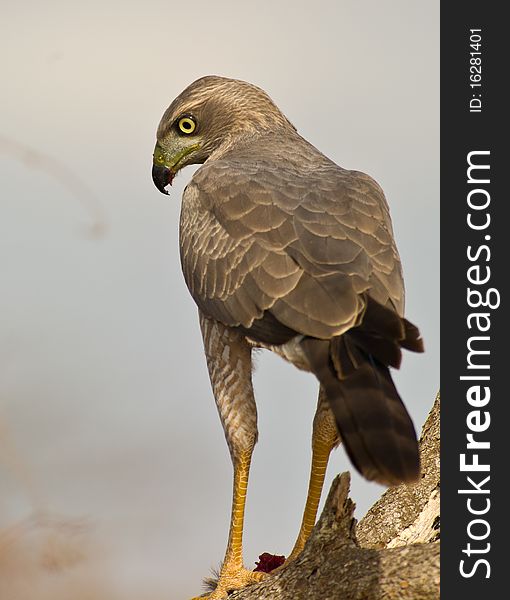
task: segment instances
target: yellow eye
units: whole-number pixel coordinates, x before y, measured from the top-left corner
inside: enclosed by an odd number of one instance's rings
[[[179,131],[185,134],[190,134],[194,132],[196,128],[196,124],[195,119],[189,116],[179,118],[178,125]]]

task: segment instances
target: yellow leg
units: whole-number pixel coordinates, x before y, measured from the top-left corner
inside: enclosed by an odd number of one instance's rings
[[[238,589],[250,584],[261,580],[265,575],[264,573],[250,571],[245,568],[243,562],[243,550],[242,543],[245,507],[252,450],[242,451],[238,457],[234,459],[234,474],[233,495],[231,519],[227,549],[216,588],[210,595],[204,597],[210,600],[219,600],[227,597],[229,591]],[[203,595],[200,599],[205,600]]]
[[[249,571],[243,567],[242,544],[245,505],[252,452],[257,439],[257,414],[252,385],[252,370],[251,347],[241,334],[201,315],[200,320],[209,373],[215,399],[232,459],[234,470],[233,495],[231,519],[227,549],[215,590],[209,595],[201,596],[214,600],[226,598],[230,590],[238,589],[263,578],[265,574]]]
[[[321,388],[318,405],[313,425],[312,444],[312,460],[310,477],[307,497],[300,530],[293,549],[286,562],[287,563],[295,559],[301,552],[315,524],[325,476],[330,454],[333,448],[338,445],[339,439],[335,422],[324,394]]]

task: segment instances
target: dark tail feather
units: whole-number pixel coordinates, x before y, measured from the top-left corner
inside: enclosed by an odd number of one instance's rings
[[[367,310],[368,316],[359,327],[351,329],[344,335],[328,340],[305,338],[300,342],[313,371],[325,389],[339,432],[348,454],[355,467],[368,479],[391,485],[414,481],[418,478],[420,469],[418,446],[414,426],[392,380],[388,365],[399,366],[401,356],[400,345],[420,352],[423,348],[418,329],[392,311],[375,303],[375,312],[368,303]]]
[[[405,335],[404,339],[400,341],[400,345],[405,348],[412,351],[417,352],[424,352],[424,345],[421,336],[420,332],[416,326],[405,319],[403,319],[405,330]]]
[[[418,328],[406,319],[400,316],[392,309],[379,303],[366,295],[366,307],[360,326],[351,329],[348,333],[366,352],[375,356],[382,364],[399,368],[401,360],[401,347],[416,352],[424,352],[424,345]]]

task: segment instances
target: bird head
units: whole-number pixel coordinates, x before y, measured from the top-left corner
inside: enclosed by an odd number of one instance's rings
[[[163,115],[157,131],[157,142],[154,150],[152,176],[157,189],[167,195],[166,187],[171,184],[177,172],[185,166],[193,164],[202,164],[212,156],[218,156],[245,136],[259,135],[266,131],[276,131],[280,128],[295,129],[269,97],[262,89],[243,81],[214,76],[206,76],[196,81],[186,88],[170,105]]]

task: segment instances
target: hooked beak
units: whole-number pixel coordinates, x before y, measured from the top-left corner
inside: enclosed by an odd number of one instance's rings
[[[172,163],[171,156],[166,152],[163,149],[158,143],[155,148],[153,156],[152,179],[157,189],[162,193],[168,195],[168,192],[165,188],[169,185],[171,185],[176,172],[172,168]]]
[[[164,166],[154,164],[152,168],[152,178],[155,185],[158,190],[162,193],[168,195],[168,191],[165,189],[169,184],[171,186],[174,175],[170,169]]]
[[[157,142],[154,152],[153,157],[152,178],[154,183],[158,190],[164,194],[168,194],[166,187],[171,184],[178,170],[186,164],[185,161],[186,157],[201,147],[199,143],[177,149],[176,152],[165,150]]]

